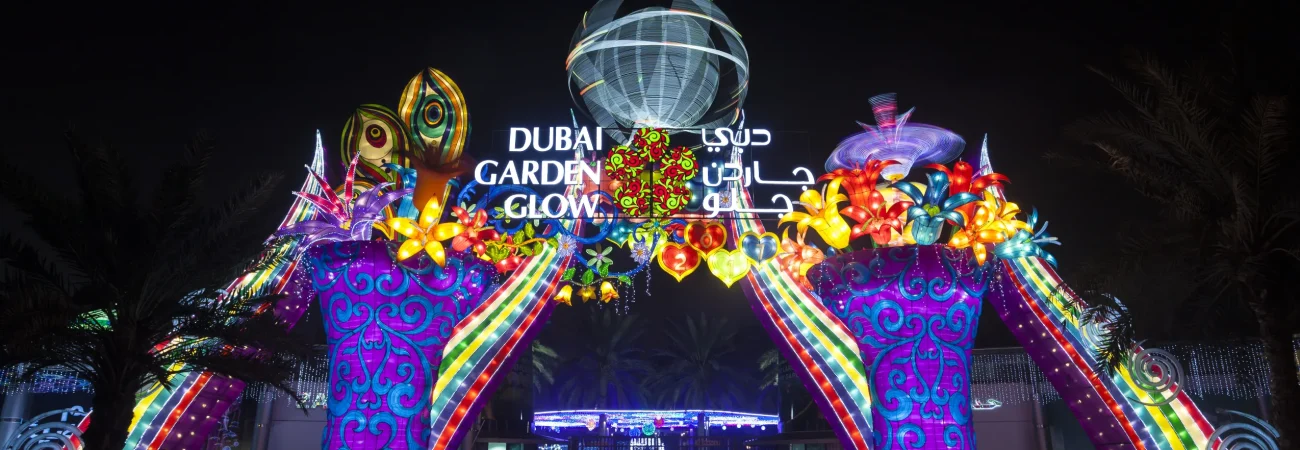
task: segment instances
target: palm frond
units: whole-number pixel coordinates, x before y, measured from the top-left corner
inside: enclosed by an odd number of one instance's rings
[[[1123,99],[1127,102],[1134,111],[1142,115],[1142,118],[1149,121],[1155,121],[1155,116],[1150,112],[1153,110],[1154,104],[1148,91],[1140,88],[1131,82],[1094,66],[1088,65],[1087,69],[1107,81],[1110,87],[1120,94]]]
[[[59,261],[76,270],[84,260],[77,250],[85,247],[86,233],[77,227],[83,222],[83,211],[69,198],[55,193],[59,191],[32,175],[31,171],[23,170],[8,161],[0,154],[0,197],[8,201],[21,214],[26,216],[24,222],[28,229],[42,241],[51,244]]]
[[[617,316],[607,309],[602,311],[593,310],[593,314],[590,318],[590,334],[580,341],[575,353],[560,364],[564,371],[559,391],[559,396],[564,406],[572,408],[614,408],[643,406],[648,396],[645,381],[654,369],[645,358],[645,351],[639,346],[643,328],[638,325],[640,319],[635,315]]]
[[[206,239],[217,240],[231,233],[233,229],[242,228],[250,220],[256,217],[268,200],[278,193],[277,187],[282,178],[281,174],[260,174],[240,192],[228,199],[221,209],[211,212],[203,219],[209,223]]]
[[[554,384],[555,380],[553,370],[553,368],[559,359],[559,354],[553,349],[536,340],[535,339],[531,345],[534,380],[534,389],[539,390],[544,387]]]
[[[222,284],[248,273],[250,267],[264,267],[275,262],[263,258],[251,260],[246,255],[261,246],[264,234],[256,233],[245,225],[259,208],[273,195],[273,188],[279,177],[259,177],[243,191],[228,201],[225,207],[211,212],[201,221],[206,225],[190,233],[184,244],[172,249],[162,249],[158,259],[166,264],[154,265],[154,271],[148,273],[142,291],[143,298],[156,301],[189,294],[186,283],[208,286]],[[264,252],[263,256],[276,255]]]
[[[1222,124],[1216,109],[1205,106],[1189,83],[1155,59],[1140,54],[1130,59],[1129,66],[1140,78],[1142,87],[1111,74],[1095,69],[1131,106],[1132,118],[1110,115],[1081,121],[1072,127],[1075,137],[1103,149],[1111,163],[1113,169],[1139,186],[1141,192],[1161,201],[1175,205],[1177,210],[1190,215],[1203,214],[1207,211],[1230,211],[1225,205],[1227,198],[1221,195],[1230,186],[1231,178],[1224,169],[1232,163],[1232,156],[1223,152]]]
[[[656,352],[656,358],[663,363],[651,383],[652,389],[657,392],[661,404],[667,407],[696,408],[711,408],[732,407],[740,404],[743,396],[740,387],[751,377],[728,364],[732,354],[736,353],[735,338],[738,330],[725,318],[714,320],[702,315],[672,322],[664,334],[669,345]]]
[[[112,218],[133,213],[136,208],[136,195],[128,166],[124,159],[111,146],[104,144],[90,145],[76,132],[68,131],[65,135],[65,141],[73,159],[77,175],[75,181],[80,187],[81,205],[84,210],[100,218]]]
[[[152,231],[166,237],[161,241],[161,246],[172,246],[180,244],[174,240],[187,235],[185,231],[197,223],[202,209],[199,200],[206,177],[208,165],[215,152],[215,145],[206,133],[199,133],[184,149],[181,160],[165,168],[160,184],[172,188],[156,190],[148,215],[153,225]]]
[[[140,208],[129,170],[121,155],[108,146],[89,146],[71,132],[66,139],[75,161],[73,182],[81,191],[75,200],[56,196],[28,174],[0,158],[0,193],[24,214],[37,239],[23,240],[7,235],[0,242],[5,282],[0,285],[0,366],[21,366],[27,375],[52,366],[72,371],[108,398],[96,398],[96,407],[121,402],[103,413],[130,412],[131,393],[170,383],[179,372],[203,371],[278,388],[297,398],[288,383],[312,350],[300,337],[287,333],[287,325],[272,312],[258,313],[256,306],[283,301],[281,296],[258,297],[265,292],[223,292],[235,277],[285,262],[282,245],[254,256],[268,233],[246,226],[272,192],[275,176],[261,177],[226,205],[203,217],[196,194],[212,148],[198,140],[184,160],[165,176],[159,192],[148,207]]]
[[[1108,374],[1113,375],[1114,371],[1126,363],[1131,356],[1137,343],[1132,314],[1113,295],[1105,294],[1091,296],[1088,300],[1089,306],[1084,309],[1081,317],[1084,324],[1094,325],[1103,330],[1098,347],[1094,353],[1094,357],[1103,361]]]
[[[34,283],[50,289],[58,290],[65,294],[70,293],[70,282],[67,276],[51,262],[41,257],[33,247],[9,233],[0,234],[0,270],[0,277],[8,282],[15,282],[24,281]]]
[[[1250,105],[1241,118],[1243,131],[1240,138],[1243,151],[1242,155],[1255,176],[1253,185],[1255,189],[1262,190],[1271,183],[1280,166],[1278,162],[1284,153],[1291,150],[1286,143],[1288,137],[1287,104],[1284,98],[1258,96],[1250,100]]]

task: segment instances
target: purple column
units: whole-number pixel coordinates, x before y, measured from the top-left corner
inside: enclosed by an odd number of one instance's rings
[[[471,255],[448,251],[446,265],[440,268],[423,255],[400,264],[395,261],[395,244],[357,241],[318,245],[305,255],[313,286],[319,294],[326,332],[330,364],[327,423],[322,440],[323,449],[368,450],[372,449],[423,450],[429,447],[430,429],[429,404],[444,346],[455,327],[485,296],[496,270],[491,265]]]
[[[970,403],[970,376],[971,352],[981,309],[981,298],[987,288],[991,265],[979,266],[970,250],[957,250],[938,245],[863,250],[835,256],[808,273],[827,307],[836,313],[857,338],[871,384],[874,450],[915,449],[975,449],[975,442]]]

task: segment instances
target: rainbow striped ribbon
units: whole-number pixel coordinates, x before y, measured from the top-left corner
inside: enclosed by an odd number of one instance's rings
[[[444,450],[458,443],[470,427],[465,420],[474,418],[496,385],[507,373],[522,349],[527,349],[532,338],[539,331],[554,307],[553,295],[570,257],[561,257],[556,248],[546,245],[541,252],[529,258],[509,276],[506,282],[481,303],[468,317],[457,324],[443,352],[443,358],[432,394],[431,411],[433,450]],[[564,220],[562,226],[572,230],[582,229],[575,220]],[[568,196],[580,195],[575,187],[565,191]]]
[[[1165,401],[1175,391],[1173,387],[1161,392],[1149,392],[1139,387],[1126,367],[1118,368],[1112,376],[1105,376],[1104,365],[1093,357],[1096,347],[1085,335],[1076,307],[1070,305],[1083,305],[1083,301],[1063,283],[1053,268],[1037,256],[1004,261],[1004,265],[1023,299],[1049,330],[1058,347],[1069,354],[1088,378],[1095,380],[1098,393],[1115,405],[1109,411],[1121,423],[1131,428],[1127,431],[1137,448],[1169,450],[1197,450],[1206,448],[1214,429],[1186,392],[1179,390],[1173,400],[1163,405],[1151,405]],[[1214,442],[1212,447],[1217,448],[1219,442]]]
[[[564,265],[553,247],[547,246],[542,252],[530,258],[496,291],[455,328],[447,345],[432,394],[431,417],[434,440],[433,450],[446,449],[458,441],[469,427],[464,426],[466,419],[472,419],[488,397],[491,388],[505,375],[520,349],[526,349],[531,337],[541,326],[555,304],[550,300]]]
[[[868,380],[856,341],[838,318],[826,308],[816,294],[798,284],[794,279],[780,269],[775,260],[751,265],[746,292],[751,301],[751,306],[787,360],[795,363],[790,365],[810,390],[823,413],[845,446],[858,450],[868,449],[872,438],[870,422],[871,401]],[[731,220],[733,237],[737,237],[746,232],[764,233],[764,227],[757,218]],[[738,188],[741,205],[752,206],[753,200],[746,189]]]

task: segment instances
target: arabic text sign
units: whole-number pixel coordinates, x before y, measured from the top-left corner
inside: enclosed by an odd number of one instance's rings
[[[560,127],[514,127],[509,130],[508,150],[512,156],[509,160],[485,160],[478,163],[472,174],[478,184],[488,186],[515,186],[531,189],[538,186],[584,186],[610,189],[622,182],[611,179],[604,166],[603,129]],[[708,217],[731,217],[745,215],[778,218],[792,211],[794,203],[786,193],[772,195],[769,207],[744,207],[741,202],[731,201],[740,195],[740,188],[761,185],[776,186],[784,192],[800,192],[815,183],[814,173],[804,166],[792,169],[793,179],[781,180],[763,176],[763,166],[754,153],[747,155],[752,163],[740,163],[738,156],[747,150],[772,145],[772,133],[764,129],[698,129],[699,144],[690,145],[696,133],[684,131],[675,135],[673,139],[686,140],[689,148],[707,150],[706,158],[716,160],[701,164],[699,178],[690,184],[691,198],[699,200],[687,214]],[[601,197],[588,189],[586,194],[572,197],[559,193],[512,193],[502,199],[505,212],[509,219],[565,218],[593,219],[601,217],[598,208]],[[655,167],[641,174],[646,191],[654,188]],[[572,152],[569,160],[539,159],[555,152]],[[579,159],[593,154],[598,157]],[[801,188],[797,191],[791,191],[795,185]]]

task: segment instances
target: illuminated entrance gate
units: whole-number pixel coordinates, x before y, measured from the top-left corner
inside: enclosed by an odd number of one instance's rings
[[[1194,440],[1183,448],[1200,448],[1211,433],[1185,393],[1162,405],[1161,393],[1136,388],[1131,374],[1122,370],[1113,378],[1102,376],[1086,350],[1094,339],[1078,326],[1069,297],[1047,295],[1061,286],[1049,263],[1036,255],[1002,258],[992,255],[981,265],[970,250],[938,245],[908,245],[847,253],[820,265],[808,264],[797,241],[786,239],[782,250],[757,263],[745,264],[743,286],[758,316],[772,334],[846,444],[866,449],[875,435],[890,446],[890,436],[906,442],[924,435],[928,444],[954,442],[969,449],[969,401],[968,386],[942,386],[950,396],[945,421],[918,418],[928,405],[921,401],[892,422],[879,411],[901,405],[889,402],[890,365],[879,363],[868,346],[880,339],[870,331],[897,319],[877,314],[890,309],[874,304],[887,289],[897,304],[911,297],[967,298],[960,315],[937,309],[931,315],[946,320],[956,316],[972,332],[981,297],[986,296],[1040,365],[1098,442],[1135,448],[1173,448],[1166,427]],[[309,306],[310,298],[319,296],[330,323],[334,376],[368,370],[378,378],[410,377],[402,385],[374,386],[359,391],[331,389],[332,449],[342,440],[378,438],[390,448],[400,440],[449,448],[493,385],[504,374],[515,349],[523,347],[558,301],[571,301],[575,293],[566,282],[561,246],[548,246],[524,259],[500,287],[488,286],[499,267],[472,256],[472,241],[465,252],[445,248],[441,267],[428,257],[402,263],[400,245],[354,241],[317,245],[296,263],[248,279],[295,295],[283,308],[287,317]],[[216,377],[194,374],[195,381],[152,396],[157,412],[140,418],[152,428],[132,431],[155,446],[175,440],[183,449],[190,431],[203,437],[205,422],[189,425],[169,417],[218,414],[238,396],[234,382],[215,382]],[[395,357],[396,345],[367,357],[366,333],[335,334],[365,321],[364,309],[386,318],[408,315],[413,311],[438,312],[414,321],[404,318],[388,325],[392,337],[406,337],[413,345]],[[357,420],[347,421],[354,407],[377,405],[392,409],[393,422],[410,436],[370,433],[369,425],[350,437]],[[757,217],[726,220],[729,249],[714,252],[746,252],[734,242],[751,243],[750,252],[764,257],[755,245],[770,237]],[[685,226],[681,244],[670,241],[661,247],[655,260],[671,273],[689,273],[666,256],[668,248],[704,253],[687,241]],[[958,374],[969,361],[964,342],[936,364],[950,364]],[[305,202],[298,203],[287,224],[320,218]],[[411,298],[414,291],[430,303],[415,305],[384,298]],[[738,189],[737,203],[743,207],[753,202],[745,189]],[[302,191],[327,196],[313,181]],[[690,240],[697,246],[720,245],[704,243],[701,234]],[[437,392],[429,403],[417,392]],[[903,371],[909,379],[932,375]],[[442,430],[422,434],[426,423]],[[613,296],[594,288],[591,297]],[[401,331],[391,324],[406,324],[413,328]],[[873,406],[873,397],[887,400]],[[800,268],[817,267],[805,275]]]
[[[271,250],[291,257],[289,262],[232,282],[233,293],[288,293],[274,312],[292,324],[319,297],[331,350],[326,448],[446,449],[458,444],[472,419],[557,303],[616,300],[651,263],[680,280],[703,267],[729,287],[740,280],[755,313],[803,381],[846,448],[974,448],[970,406],[970,349],[982,305],[994,307],[1070,406],[1098,448],[1207,449],[1216,437],[1194,402],[1172,384],[1152,386],[1152,373],[1104,373],[1090,354],[1097,336],[1079,323],[1080,300],[1063,285],[1041,245],[1051,241],[1005,197],[983,149],[972,161],[930,167],[923,183],[901,180],[924,165],[957,159],[965,143],[947,130],[909,122],[910,112],[897,116],[892,95],[872,98],[877,124],[843,142],[818,181],[806,167],[793,170],[794,180],[773,180],[753,156],[776,144],[766,130],[744,128],[741,108],[748,84],[748,57],[734,29],[711,1],[680,0],[667,9],[620,11],[618,1],[602,1],[587,17],[567,61],[577,100],[599,128],[556,127],[512,133],[511,152],[569,152],[549,160],[483,161],[471,167],[461,158],[468,136],[468,112],[460,89],[444,74],[431,68],[410,80],[395,110],[375,105],[361,106],[346,126],[341,151],[349,169],[341,187],[324,182],[324,152],[319,140],[310,173]],[[148,393],[135,412],[128,449],[197,449],[217,424],[199,417],[221,417],[244,385],[205,373],[187,373]],[[584,249],[607,239],[627,248],[636,267],[617,270],[604,254],[586,255]],[[795,237],[768,232],[763,220],[794,224]],[[751,194],[765,185],[781,192],[760,206]],[[663,60],[682,70],[633,72]],[[563,186],[563,192],[541,195],[533,186]],[[677,99],[677,104],[649,104],[646,98]],[[620,58],[644,59],[648,64],[619,64]],[[597,148],[607,133],[613,148]]]

